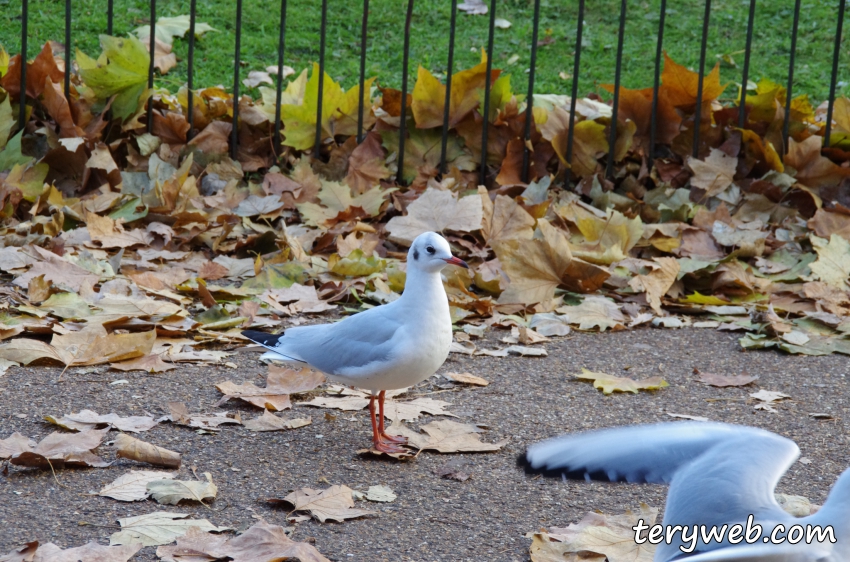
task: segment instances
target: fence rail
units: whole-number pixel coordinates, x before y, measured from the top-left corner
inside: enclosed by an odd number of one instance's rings
[[[496,0],[489,0],[489,21],[486,52],[487,62],[483,100],[483,122],[480,179],[483,184],[487,171],[487,156],[491,77],[495,40],[495,24],[499,7]],[[540,21],[540,0],[534,2],[526,112],[522,174],[523,181],[528,179],[529,149]],[[568,135],[566,151],[567,162],[572,162],[576,106],[581,65],[582,39],[585,26],[585,0],[577,0],[577,11]],[[823,145],[829,147],[838,80],[846,0],[834,0],[836,16],[832,65]],[[654,158],[657,145],[658,98],[664,49],[663,40],[668,13],[667,0],[660,0],[655,57],[650,133],[650,159]],[[408,0],[405,8],[401,113],[398,152],[398,179],[400,183],[404,158],[410,48],[411,23],[415,8],[415,0]],[[458,7],[458,0],[446,0],[451,2],[450,33],[447,54],[446,92],[439,171],[445,174],[452,74],[454,65]],[[782,130],[783,150],[787,151],[801,6],[801,0],[794,0],[784,119]],[[317,114],[314,153],[318,157],[322,139],[322,107],[327,39],[328,0],[321,0],[321,14]],[[364,110],[363,93],[365,82],[369,24],[369,0],[362,0],[362,19],[360,27],[360,98],[357,123],[357,141],[363,141]],[[188,92],[187,120],[190,124],[189,139],[194,134],[194,108],[193,97],[195,56],[195,26],[197,15],[197,0],[191,0],[187,80]],[[620,5],[612,109],[615,116],[618,112],[628,0],[621,0]],[[287,0],[281,0],[279,19],[278,66],[276,89],[276,115],[280,115],[283,85],[287,22]],[[704,0],[698,72],[697,108],[701,108],[709,30],[711,22],[711,0]],[[64,94],[69,97],[72,69],[72,0],[64,0],[65,60]],[[240,99],[240,66],[243,0],[236,0],[233,86],[234,100]],[[758,8],[756,0],[750,0],[741,83],[748,84],[753,41],[753,29]],[[156,0],[149,0],[150,29],[148,87],[153,88],[155,72]],[[20,40],[22,59],[27,61],[29,26],[29,0],[22,0]],[[239,103],[233,102],[233,124],[230,143],[231,155],[235,157],[238,146]],[[747,122],[747,88],[743,87],[738,104],[738,126],[744,128]],[[698,156],[702,110],[694,113],[693,156]],[[113,34],[114,0],[108,0],[106,34]],[[21,94],[26,97],[26,64],[20,64]],[[274,141],[279,148],[281,140],[281,121],[279,117],[274,124]],[[617,134],[617,118],[611,121],[609,145],[613,147]],[[147,130],[152,130],[152,96],[147,103]],[[19,124],[23,126],[26,114],[26,103],[20,103]],[[605,174],[611,177],[613,158],[609,157]]]

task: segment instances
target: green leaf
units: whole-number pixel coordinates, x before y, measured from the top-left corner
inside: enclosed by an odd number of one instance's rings
[[[300,104],[282,104],[281,109],[281,116],[285,127],[284,131],[285,137],[283,144],[299,150],[305,150],[310,148],[314,145],[317,119],[319,68],[318,64],[314,63],[312,75],[307,83],[303,99]],[[332,136],[330,119],[344,101],[344,95],[339,83],[333,81],[331,77],[325,71],[323,85],[322,121],[323,137]]]
[[[135,37],[121,38],[100,35],[103,52],[97,61],[77,50],[77,62],[83,82],[92,89],[98,99],[104,100],[116,94],[112,107],[113,114],[123,119],[128,117],[136,111],[147,83],[150,57],[144,45]]]
[[[303,284],[308,278],[308,274],[301,265],[295,262],[286,262],[286,263],[266,265],[259,275],[242,283],[242,289],[257,291],[257,295],[266,289],[289,288],[295,283]]]
[[[0,172],[9,170],[16,165],[26,165],[34,159],[21,153],[21,141],[23,128],[18,134],[11,138],[0,153]]]
[[[26,165],[17,164],[14,166],[5,180],[5,183],[10,186],[17,187],[22,192],[24,199],[30,202],[34,202],[44,191],[45,185],[45,179],[49,171],[49,166],[43,163],[32,165]]]
[[[148,212],[148,207],[142,203],[141,198],[135,198],[128,201],[107,216],[115,220],[123,219],[125,223],[129,223],[147,216]],[[140,207],[144,208],[140,212],[139,207]]]
[[[11,97],[7,95],[4,101],[0,105],[0,149],[3,149],[6,145],[8,141],[16,123],[12,110],[10,101]]]
[[[610,394],[613,392],[631,392],[637,394],[639,390],[657,390],[670,385],[658,376],[638,381],[624,377],[618,377],[600,372],[593,372],[582,367],[582,373],[574,376],[580,380],[585,380],[592,381],[595,388],[602,390],[603,394]]]
[[[333,273],[341,276],[350,277],[358,277],[367,276],[382,271],[387,263],[383,260],[374,256],[365,257],[361,249],[355,249],[345,258],[340,257],[339,254],[332,254],[328,260],[328,269]]]
[[[686,303],[721,306],[730,304],[728,300],[724,300],[714,296],[704,295],[698,292],[694,292],[693,294],[689,295],[679,302]]]
[[[85,300],[75,293],[64,292],[54,294],[41,304],[40,308],[47,310],[52,314],[63,319],[80,319],[92,316],[92,312]]]

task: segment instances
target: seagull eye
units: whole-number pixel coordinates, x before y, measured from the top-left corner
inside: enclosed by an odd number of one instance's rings
[[[429,255],[434,255],[435,253],[435,248],[432,246],[428,246],[427,245],[426,250]]]

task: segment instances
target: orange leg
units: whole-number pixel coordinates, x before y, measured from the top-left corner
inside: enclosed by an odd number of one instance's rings
[[[385,432],[384,423],[385,418],[384,411],[385,395],[386,391],[382,390],[378,395],[379,410],[378,423],[378,427],[379,435],[386,441],[393,443],[399,443],[403,444],[407,443],[408,439],[402,436],[396,436],[390,435]]]
[[[392,443],[388,443],[381,439],[381,431],[379,431],[379,425],[376,417],[375,398],[376,398],[373,394],[370,398],[369,408],[373,433],[373,448],[378,451],[388,453],[400,453],[405,452],[405,450]]]

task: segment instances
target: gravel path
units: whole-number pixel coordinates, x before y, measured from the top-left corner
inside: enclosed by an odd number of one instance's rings
[[[846,434],[850,364],[845,356],[795,357],[773,352],[740,352],[734,335],[707,330],[638,330],[609,334],[579,334],[545,344],[548,358],[495,358],[452,355],[440,372],[470,372],[492,381],[490,387],[442,389],[426,382],[412,391],[451,402],[449,409],[464,422],[486,424],[485,442],[510,437],[510,443],[499,453],[444,455],[428,452],[404,463],[359,457],[354,451],[370,444],[369,414],[295,407],[297,417],[312,416],[313,425],[287,432],[254,433],[237,426],[224,427],[218,435],[202,435],[188,428],[163,423],[140,438],[184,454],[178,478],[192,479],[191,467],[211,473],[220,491],[210,508],[195,505],[161,506],[151,501],[130,504],[92,495],[127,470],[149,467],[120,458],[106,469],[67,469],[56,473],[11,467],[0,478],[0,556],[28,541],[53,542],[66,549],[94,539],[106,545],[118,518],[163,510],[192,514],[216,524],[244,530],[261,518],[284,527],[287,512],[263,502],[302,487],[322,488],[339,483],[364,492],[370,485],[387,485],[399,495],[392,504],[358,503],[358,507],[378,510],[378,516],[339,523],[300,522],[293,526],[292,539],[312,542],[330,560],[397,561],[528,561],[528,531],[575,522],[591,509],[618,514],[643,502],[662,508],[666,491],[663,487],[580,483],[528,478],[515,468],[515,457],[531,442],[565,432],[619,425],[673,420],[667,413],[703,416],[713,420],[759,426],[796,440],[809,464],[796,463],[780,483],[780,492],[805,496],[821,504],[835,479],[850,463]],[[220,395],[213,385],[224,380],[263,382],[265,371],[254,353],[240,352],[232,359],[239,367],[184,367],[159,375],[110,371],[107,367],[70,369],[58,383],[61,369],[50,367],[13,368],[0,379],[0,439],[16,431],[38,440],[55,429],[41,418],[89,409],[122,415],[165,414],[168,401],[186,401],[190,412],[213,412]],[[656,393],[603,395],[588,383],[570,380],[582,368],[640,379],[661,374],[671,386]],[[741,388],[712,388],[695,381],[694,368],[707,373],[758,375],[756,384]],[[777,414],[755,410],[747,395],[761,388],[791,395],[792,399],[779,404]],[[432,472],[452,459],[461,459],[472,478],[464,482],[442,479]],[[224,407],[252,419],[259,412],[250,406],[232,402]],[[134,560],[156,560],[153,547],[143,549]],[[810,418],[809,413],[830,413],[835,419],[824,421]],[[99,449],[106,460],[115,460],[110,446]],[[130,384],[110,385],[116,379],[127,379]]]

